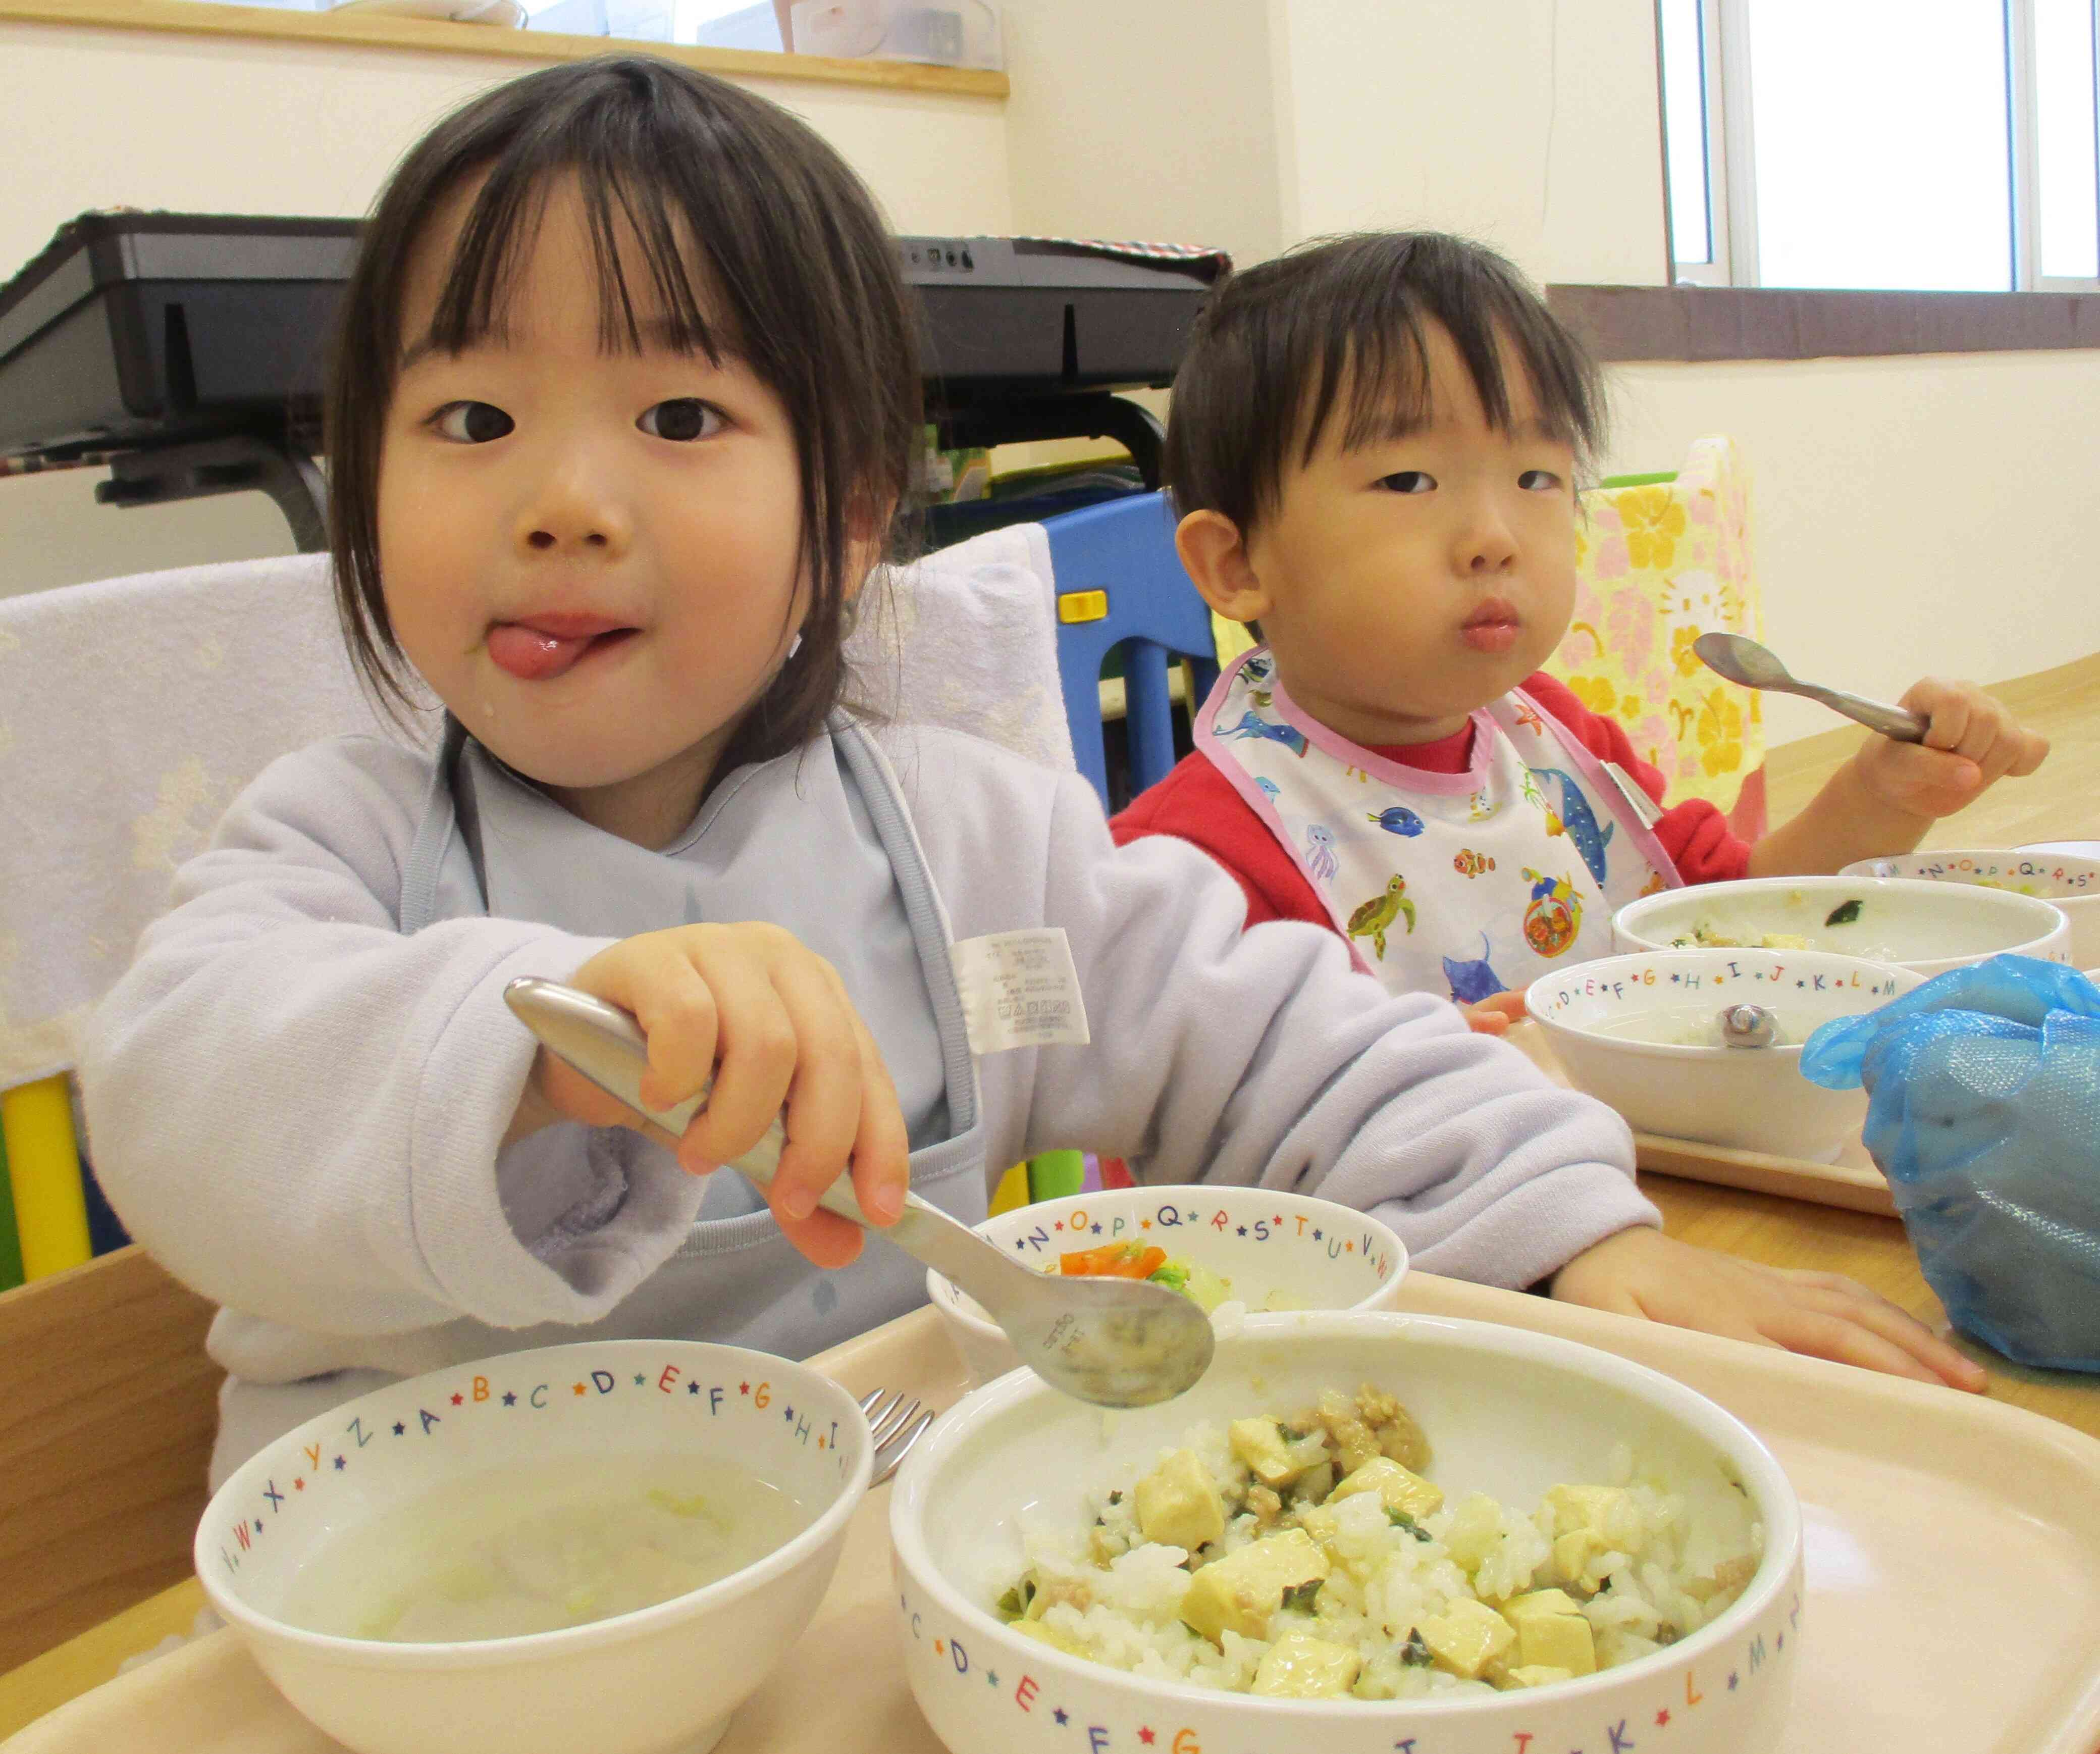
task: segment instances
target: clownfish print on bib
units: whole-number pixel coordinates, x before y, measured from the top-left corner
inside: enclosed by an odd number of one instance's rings
[[[1524,987],[1551,968],[1610,953],[1610,917],[1620,905],[1680,881],[1655,836],[1626,812],[1595,758],[1520,690],[1474,713],[1470,767],[1463,774],[1436,774],[1410,768],[1355,745],[1302,714],[1282,689],[1266,647],[1255,647],[1228,669],[1197,716],[1195,741],[1295,859],[1360,965],[1394,992],[1432,991],[1466,1003]]]

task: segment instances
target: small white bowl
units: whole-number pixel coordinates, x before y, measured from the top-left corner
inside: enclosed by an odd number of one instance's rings
[[[1189,1258],[1230,1281],[1233,1299],[1254,1312],[1277,1296],[1299,1309],[1391,1309],[1408,1265],[1405,1248],[1388,1226],[1362,1213],[1319,1198],[1243,1187],[1188,1184],[1084,1193],[1019,1208],[978,1224],[977,1232],[1030,1266],[1055,1270],[1061,1253],[1123,1240],[1158,1243],[1172,1257]],[[977,1303],[929,1270],[927,1290],[974,1382],[982,1385],[1020,1367],[1012,1344]]]
[[[1621,952],[1716,947],[1688,942],[1700,928],[1754,947],[1765,934],[1806,938],[1807,948],[1897,965],[1927,977],[2006,952],[2062,962],[2069,957],[2069,931],[2064,916],[2046,900],[1998,890],[1918,879],[1829,876],[1753,878],[1668,890],[1632,902],[1614,914],[1614,946]],[[1850,923],[1831,924],[1831,915],[1855,900],[1861,906]]]
[[[922,1712],[948,1747],[1022,1754],[1314,1749],[1321,1754],[1501,1754],[1655,1746],[1680,1754],[1769,1754],[1780,1746],[1803,1635],[1801,1511],[1786,1475],[1754,1434],[1711,1402],[1658,1373],[1567,1341],[1481,1323],[1392,1314],[1323,1313],[1250,1316],[1196,1387],[1173,1402],[1107,1419],[1020,1373],[971,1394],[934,1426],[905,1461],[889,1508],[906,1674]],[[1263,1699],[1123,1672],[1016,1635],[991,1610],[1023,1562],[1019,1522],[1083,1526],[1097,1494],[1142,1473],[1193,1424],[1303,1407],[1324,1388],[1352,1392],[1367,1381],[1396,1394],[1418,1420],[1435,1453],[1429,1474],[1454,1498],[1479,1490],[1524,1513],[1554,1483],[1609,1480],[1612,1447],[1622,1441],[1695,1508],[1728,1502],[1739,1481],[1765,1531],[1763,1555],[1740,1597],[1711,1623],[1652,1655],[1595,1675],[1532,1690],[1421,1701]]]
[[[1842,868],[1838,875],[1905,878],[1957,882],[2005,890],[2055,901],[2082,895],[2100,895],[2100,860],[2041,855],[2019,849],[1952,849],[1925,850],[1857,861]]]
[[[1543,975],[1526,992],[1528,1011],[1542,1026],[1572,1083],[1615,1109],[1636,1131],[1815,1161],[1830,1161],[1860,1134],[1868,1105],[1863,1090],[1825,1090],[1800,1076],[1801,1045],[1816,1027],[1830,1019],[1874,1010],[1920,983],[1921,977],[1899,966],[1821,952],[1706,949],[1640,952],[1600,959]],[[1718,1042],[1718,1015],[1725,1006],[1754,1002],[1775,1013],[1780,1041],[1762,1050],[1729,1047]],[[1710,1045],[1686,1039],[1710,1035]]]
[[[757,1351],[693,1341],[589,1342],[505,1354],[386,1385],[297,1427],[242,1465],[211,1498],[194,1540],[194,1565],[211,1602],[285,1698],[315,1725],[358,1754],[704,1754],[810,1620],[834,1572],[849,1522],[868,1487],[872,1454],[867,1419],[845,1390],[804,1367]],[[302,1571],[332,1539],[376,1525],[444,1482],[548,1456],[605,1457],[624,1451],[730,1460],[796,1498],[813,1520],[782,1547],[718,1582],[638,1611],[535,1636],[453,1643],[390,1642],[318,1633],[278,1618]]]

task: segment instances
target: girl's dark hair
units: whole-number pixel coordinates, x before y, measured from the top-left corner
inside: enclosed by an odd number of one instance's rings
[[[382,593],[377,506],[383,428],[406,344],[400,326],[408,263],[439,202],[469,177],[486,174],[450,262],[429,338],[440,349],[461,350],[502,329],[505,303],[556,179],[574,176],[587,217],[599,285],[602,345],[638,351],[643,340],[617,245],[623,225],[632,231],[673,346],[742,360],[783,402],[792,427],[801,475],[801,548],[813,583],[800,647],[736,732],[720,769],[783,753],[814,734],[843,691],[850,528],[893,515],[906,497],[922,431],[915,322],[888,231],[869,192],[833,149],[787,111],[718,79],[662,60],[624,56],[558,65],[502,85],[457,110],[414,147],[395,173],[366,227],[342,310],[326,400],[330,535],[339,612],[354,661],[383,699],[405,703],[404,664]]]
[[[1602,441],[1603,400],[1596,364],[1512,263],[1485,246],[1439,232],[1353,235],[1309,244],[1221,281],[1208,297],[1173,385],[1163,471],[1178,511],[1218,510],[1246,535],[1277,506],[1286,466],[1309,465],[1338,414],[1345,446],[1418,429],[1432,419],[1426,320],[1440,324],[1451,336],[1491,423],[1507,429],[1511,416],[1502,347],[1512,348],[1529,380],[1541,417],[1586,461]]]

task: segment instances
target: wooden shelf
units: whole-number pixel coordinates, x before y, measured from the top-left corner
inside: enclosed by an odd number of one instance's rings
[[[840,59],[549,33],[356,11],[301,12],[202,0],[0,0],[0,20],[235,38],[265,39],[504,57],[523,62],[559,62],[621,52],[651,55],[726,77],[838,84],[1003,99],[1010,93],[1008,76],[1000,72],[871,59]]]

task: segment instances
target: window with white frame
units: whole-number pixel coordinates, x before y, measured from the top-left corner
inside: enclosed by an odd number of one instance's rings
[[[2100,290],[2100,113],[2096,0],[1657,0],[1668,202],[1677,280],[1718,285],[1988,290]]]

